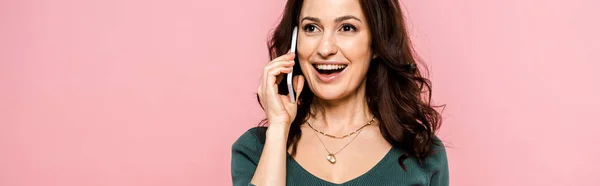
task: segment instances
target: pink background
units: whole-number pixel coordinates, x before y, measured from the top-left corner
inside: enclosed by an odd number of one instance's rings
[[[146,0],[2,0],[0,4],[0,186],[71,186],[230,185],[230,145],[241,133],[254,126],[264,116],[254,97],[263,65],[268,61],[265,41],[269,30],[274,26],[283,8],[284,1],[276,0],[251,1],[245,0],[228,1],[176,0],[166,1]],[[543,185],[600,185],[599,120],[600,70],[599,1],[519,0],[465,0],[451,1],[429,0],[404,0],[417,49],[430,66],[436,103],[448,104],[444,114],[445,120],[440,136],[447,142],[452,185],[468,186]]]

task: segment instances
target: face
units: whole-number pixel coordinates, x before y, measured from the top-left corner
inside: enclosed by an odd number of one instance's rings
[[[300,16],[297,51],[297,55],[299,59],[301,67],[308,85],[318,98],[326,100],[333,100],[340,99],[352,94],[356,93],[359,87],[364,87],[365,79],[369,64],[373,57],[371,47],[371,35],[364,15],[358,0],[306,0],[303,5]]]

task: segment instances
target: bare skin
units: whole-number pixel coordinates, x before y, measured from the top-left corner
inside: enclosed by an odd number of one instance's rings
[[[289,131],[289,126],[296,116],[297,104],[290,102],[288,97],[277,94],[277,83],[282,80],[282,75],[291,71],[294,55],[298,55],[304,77],[300,76],[294,78],[296,89],[299,95],[305,80],[316,97],[311,109],[316,115],[308,120],[315,128],[333,135],[341,136],[356,130],[370,120],[373,116],[367,105],[365,94],[366,75],[370,61],[377,56],[373,54],[371,47],[371,37],[366,18],[357,0],[306,0],[300,15],[300,19],[297,54],[287,54],[275,59],[266,65],[258,92],[269,122],[266,141],[259,163],[251,183],[262,186],[273,185],[286,185],[286,179],[286,141]],[[297,154],[294,158],[302,167],[315,176],[333,183],[345,183],[365,173],[376,165],[390,149],[391,145],[384,140],[379,130],[377,118],[373,124],[363,129],[353,142],[336,155],[337,162],[333,165],[325,159],[328,153],[317,138],[317,134],[306,125],[301,125],[302,136],[298,144]],[[320,61],[334,61],[348,63],[344,73],[333,82],[326,83],[318,79],[312,64]],[[334,139],[318,134],[330,151],[336,152],[354,138],[356,134],[344,139]]]

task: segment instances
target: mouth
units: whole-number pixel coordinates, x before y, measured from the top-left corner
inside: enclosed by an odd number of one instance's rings
[[[334,64],[336,65],[328,64],[313,64],[313,66],[319,74],[329,75],[332,74],[338,73],[344,70],[348,65],[344,64]]]
[[[329,83],[333,82],[344,73],[348,66],[348,64],[312,64],[313,68],[316,73],[317,78],[323,83]]]

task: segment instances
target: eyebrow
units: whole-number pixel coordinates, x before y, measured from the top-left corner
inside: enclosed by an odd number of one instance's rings
[[[335,19],[335,23],[337,23],[350,19],[354,19],[362,23],[362,21],[356,17],[351,15],[347,15],[345,16],[339,17]],[[319,18],[311,17],[305,17],[299,22],[305,21],[303,20],[308,20],[320,23],[321,22]]]

